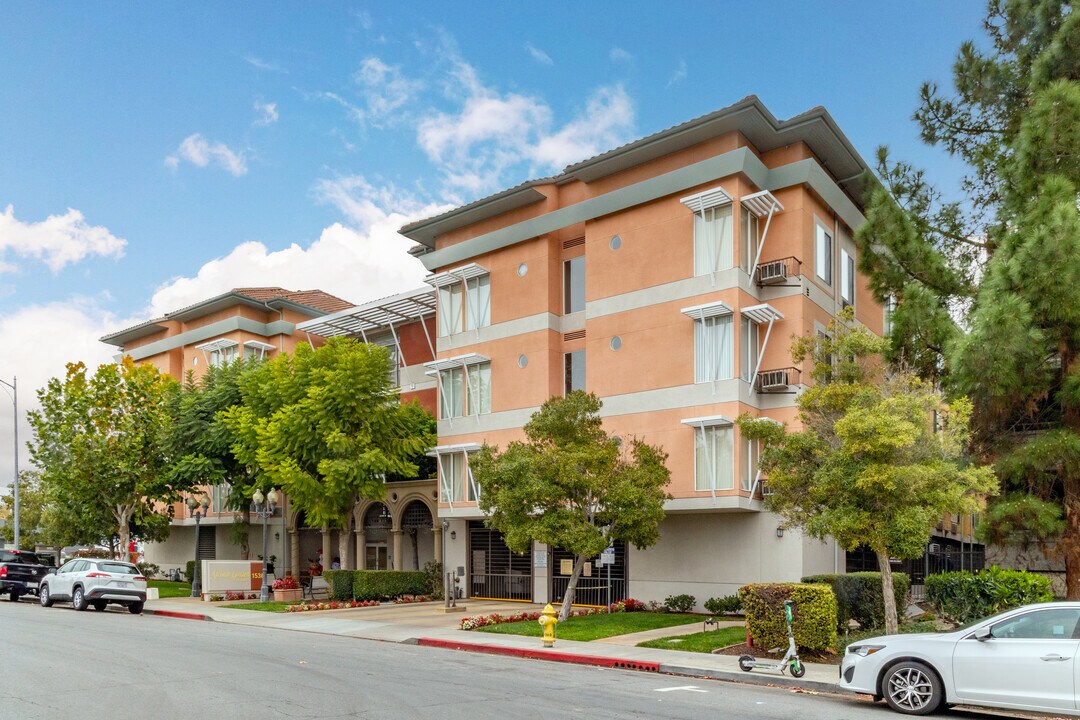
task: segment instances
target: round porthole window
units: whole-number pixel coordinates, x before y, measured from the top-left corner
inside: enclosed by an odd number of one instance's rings
[[[614,336],[610,341],[609,345],[612,350],[619,350],[622,345],[621,336]]]
[[[609,242],[609,246],[611,250],[617,250],[621,247],[622,241],[620,235],[614,235]]]
[[[197,357],[193,357],[193,365],[196,366],[198,365],[198,357],[196,356]]]
[[[518,367],[524,369],[528,364],[528,359],[525,354],[521,354],[518,359]]]
[[[527,264],[523,262],[519,265],[517,269],[517,273],[519,277],[523,277],[527,274],[528,268]]]

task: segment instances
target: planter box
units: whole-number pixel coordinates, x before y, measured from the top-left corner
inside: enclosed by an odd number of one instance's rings
[[[302,598],[302,590],[298,588],[296,589],[273,590],[274,601],[279,602],[299,602]]]

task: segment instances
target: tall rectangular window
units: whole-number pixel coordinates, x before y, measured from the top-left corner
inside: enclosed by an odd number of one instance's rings
[[[491,413],[491,367],[489,362],[468,366],[467,371],[468,376],[467,397],[467,414]]]
[[[742,490],[748,491],[752,488],[758,472],[760,455],[760,441],[748,439],[744,438],[742,442],[742,452],[743,456],[742,460],[741,485]]]
[[[585,373],[586,363],[584,350],[580,350],[564,354],[564,394],[568,394],[575,390],[585,390]]]
[[[440,414],[441,418],[454,418],[463,416],[464,402],[463,373],[462,368],[451,368],[440,371],[439,384]]]
[[[439,335],[445,336],[463,331],[463,317],[462,313],[463,303],[463,287],[459,281],[440,287],[438,292],[439,304],[438,302]]]
[[[490,275],[483,275],[478,277],[467,279],[465,292],[466,302],[465,330],[490,326]]]
[[[733,246],[732,207],[730,203],[722,206],[708,208],[694,215],[694,251],[695,275],[704,275],[731,268],[733,264]]]
[[[855,302],[855,259],[843,249],[841,251],[841,296],[845,306],[854,306]]]
[[[441,469],[445,474],[442,485],[444,495],[449,492],[450,498],[443,497],[443,500],[447,502],[465,501],[466,473],[465,452],[460,452],[444,453],[440,458]]]
[[[706,382],[734,378],[733,321],[732,314],[701,318],[695,322],[695,382]]]
[[[400,379],[399,377],[400,363],[397,347],[395,344],[382,346],[388,350],[388,378],[390,383],[395,386],[399,385]]]
[[[818,278],[832,286],[833,240],[832,235],[822,225],[815,225],[815,272]]]
[[[733,489],[734,471],[733,430],[732,426],[707,426],[695,429],[695,489],[701,491]]]
[[[209,354],[209,364],[213,367],[222,367],[238,359],[239,355],[239,345],[230,346],[211,350]]]
[[[585,310],[585,258],[583,255],[563,262],[564,304],[564,313],[569,314]]]
[[[740,354],[740,376],[743,381],[750,382],[758,363],[759,351],[759,326],[748,318],[743,317],[741,321]]]
[[[740,265],[743,271],[751,274],[753,269],[752,264],[756,256],[759,237],[759,218],[746,207],[740,207],[740,231],[741,245],[740,249],[741,259]]]

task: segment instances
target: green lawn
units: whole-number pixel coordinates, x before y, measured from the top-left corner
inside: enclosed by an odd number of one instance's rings
[[[189,583],[177,582],[163,580],[147,579],[147,587],[158,588],[160,598],[191,597],[191,587]]]
[[[297,602],[281,602],[269,601],[265,603],[254,602],[223,605],[219,607],[237,609],[270,612],[286,612],[288,607],[301,603]]]
[[[622,612],[617,613],[574,617],[557,625],[555,637],[569,640],[586,641],[643,631],[704,621],[702,615],[635,612],[631,613]],[[504,634],[512,634],[541,637],[542,629],[538,622],[533,620],[477,628],[477,631]]]
[[[692,652],[711,653],[714,649],[728,646],[744,642],[746,638],[746,627],[728,627],[687,635],[670,637],[647,641],[638,644],[638,647],[642,647],[679,650]]]

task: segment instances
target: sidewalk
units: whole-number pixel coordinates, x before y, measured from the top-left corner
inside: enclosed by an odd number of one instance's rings
[[[826,692],[838,692],[838,666],[806,663],[806,675],[799,679],[773,672],[758,670],[748,673],[739,670],[738,657],[638,647],[633,646],[642,640],[700,631],[701,623],[633,634],[640,637],[634,642],[613,642],[618,638],[592,642],[557,640],[554,648],[544,649],[538,638],[457,630],[461,617],[477,614],[504,613],[532,610],[532,606],[519,604],[469,603],[470,612],[462,614],[441,614],[435,604],[395,605],[303,613],[273,613],[218,607],[187,598],[147,601],[145,612],[149,614],[207,620],[231,624],[351,637],[424,646],[655,672],[744,683],[793,687]]]

